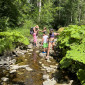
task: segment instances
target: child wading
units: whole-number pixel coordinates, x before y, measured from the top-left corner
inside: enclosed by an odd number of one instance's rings
[[[59,35],[59,33],[54,33],[54,30],[52,29],[50,29],[49,38],[48,49],[46,59],[49,59],[49,53],[51,45],[52,45],[53,51],[54,49],[54,44],[55,46],[54,37],[57,35]]]
[[[47,44],[48,40],[48,37],[45,32],[43,32],[43,36],[42,41],[44,50],[43,54],[44,52],[45,54],[48,47],[48,42]]]
[[[33,29],[33,41],[35,46],[37,46],[37,37],[39,29],[39,26],[37,24]]]

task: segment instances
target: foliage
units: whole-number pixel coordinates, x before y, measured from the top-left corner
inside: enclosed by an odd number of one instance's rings
[[[64,30],[60,35],[58,41],[59,42],[59,46],[62,50],[62,53],[65,57],[64,56],[60,62],[62,68],[65,68],[70,67],[70,69],[72,72],[76,72],[80,69],[82,68],[83,70],[85,66],[84,67],[85,63],[85,26],[81,25],[83,26],[72,25],[67,26],[69,27],[64,28]]]
[[[51,2],[48,3],[44,3],[44,4],[41,10],[42,10],[40,14],[41,15],[40,18],[40,24],[42,27],[47,25],[47,26],[51,27],[50,24],[52,25],[53,19],[54,21],[53,14],[55,10],[53,7],[53,3]]]
[[[77,73],[79,80],[80,80],[82,85],[85,85],[85,70],[81,69],[79,69],[79,71]]]
[[[84,14],[85,5],[85,1],[83,0],[57,0],[59,1],[55,0],[54,0],[54,4],[56,9],[56,13],[55,16],[54,23],[53,23],[56,29],[56,26],[61,26],[59,25],[64,26],[68,26],[69,24],[73,24],[76,25],[74,24],[84,25],[85,23],[84,24],[85,20],[84,22],[85,18],[85,14],[84,16],[85,12]]]
[[[28,45],[29,44],[28,39],[18,32],[16,31],[12,32],[0,32],[0,53],[4,52],[4,51],[13,49],[14,47],[20,43],[22,43],[26,45]]]
[[[25,22],[23,26],[18,28],[17,27],[14,29],[9,29],[8,27],[8,31],[16,31],[20,32],[23,36],[27,37],[31,36],[30,33],[30,28],[35,26],[35,25],[32,20],[25,20]]]

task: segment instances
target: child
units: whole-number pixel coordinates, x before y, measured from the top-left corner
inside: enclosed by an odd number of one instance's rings
[[[47,40],[48,42],[48,37],[45,32],[43,32],[43,36],[42,40],[44,51],[43,53],[46,53],[46,50],[48,46]]]
[[[39,26],[37,24],[33,29],[33,41],[35,46],[37,46],[37,37],[39,29]]]
[[[37,35],[36,37],[37,32],[36,30],[33,34],[33,37],[34,45],[37,46]]]
[[[54,46],[55,42],[54,41],[54,37],[57,35],[61,35],[58,33],[54,33],[54,30],[52,29],[50,29],[49,38],[48,49],[46,59],[49,59],[49,53],[51,45],[52,45],[53,50],[54,50]]]

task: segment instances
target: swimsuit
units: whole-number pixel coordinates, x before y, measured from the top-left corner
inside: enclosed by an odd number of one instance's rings
[[[54,33],[51,34],[50,32],[50,38],[54,38],[55,34],[54,36]]]
[[[53,40],[54,41],[49,41],[51,44],[55,41]]]
[[[50,38],[55,38],[53,37],[55,36],[53,32],[51,35],[50,33]],[[48,42],[52,43],[51,44],[55,41],[53,40]]]

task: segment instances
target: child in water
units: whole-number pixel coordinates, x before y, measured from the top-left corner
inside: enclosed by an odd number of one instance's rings
[[[46,51],[48,47],[48,42],[47,44],[48,40],[48,37],[44,31],[43,33],[42,44],[43,44],[44,52],[42,53],[46,53]]]
[[[37,37],[39,29],[39,26],[37,24],[33,29],[34,33],[33,31],[33,41],[35,46],[37,46]]]
[[[52,45],[53,51],[54,49],[54,44],[55,46],[54,37],[57,35],[61,35],[59,33],[55,33],[53,29],[50,29],[49,38],[48,48],[47,53],[46,59],[49,59],[49,53],[51,45]]]

